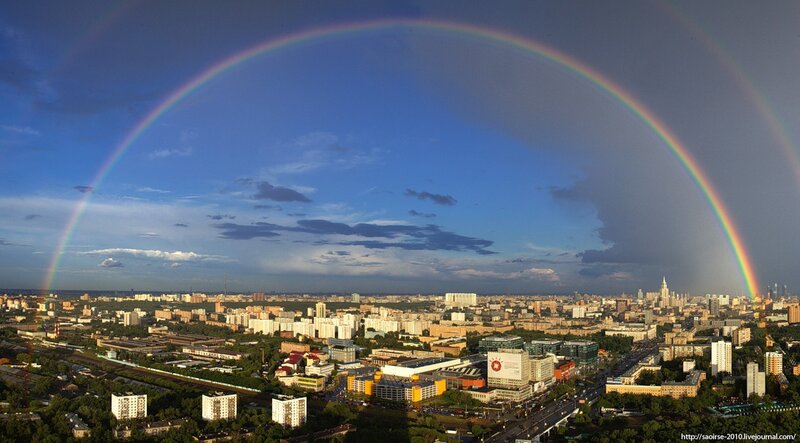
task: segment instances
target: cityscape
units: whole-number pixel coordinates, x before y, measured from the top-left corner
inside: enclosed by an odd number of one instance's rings
[[[779,1],[761,4],[712,0],[635,2],[279,1],[53,1],[4,3],[0,17],[0,442],[381,442],[446,443],[795,441],[800,430],[800,149],[800,2]]]

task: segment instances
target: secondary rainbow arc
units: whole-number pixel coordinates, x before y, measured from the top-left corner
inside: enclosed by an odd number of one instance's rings
[[[548,60],[590,82],[623,105],[652,131],[671,151],[699,188],[717,220],[726,237],[750,297],[754,297],[759,287],[753,267],[741,236],[720,196],[698,163],[677,137],[652,111],[621,87],[591,67],[569,55],[533,40],[493,29],[469,24],[444,21],[413,19],[387,19],[341,24],[313,29],[273,38],[232,55],[212,65],[172,92],[131,129],[114,149],[109,157],[101,166],[90,185],[96,190],[114,166],[141,135],[157,120],[183,99],[208,82],[231,69],[258,56],[299,44],[337,36],[394,28],[407,28],[466,35],[494,42],[527,52]],[[64,249],[91,199],[91,193],[87,193],[76,206],[69,218],[52,258],[42,286],[43,292],[51,289]]]

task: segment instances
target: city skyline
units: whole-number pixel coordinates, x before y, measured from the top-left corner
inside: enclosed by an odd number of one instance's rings
[[[247,12],[203,2],[188,12],[182,5],[119,3],[36,6],[14,3],[1,21],[0,162],[0,283],[6,288],[141,290],[229,289],[304,292],[634,293],[637,289],[654,290],[664,274],[677,292],[747,294],[774,284],[800,287],[793,222],[800,213],[797,140],[800,66],[795,56],[797,4],[722,8],[720,3],[590,5],[509,3],[493,15],[485,5],[409,3],[350,8],[339,5],[257,5]]]

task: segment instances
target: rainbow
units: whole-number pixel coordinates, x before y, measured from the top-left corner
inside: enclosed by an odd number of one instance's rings
[[[586,80],[623,105],[661,140],[670,150],[702,192],[726,237],[750,296],[754,297],[757,293],[758,284],[754,270],[741,236],[735,227],[728,210],[701,167],[681,142],[657,116],[628,92],[594,69],[569,55],[530,39],[496,30],[469,24],[432,20],[410,19],[387,19],[362,22],[340,24],[308,30],[273,38],[234,54],[207,68],[168,95],[127,133],[100,168],[90,184],[96,190],[109,172],[141,135],[157,120],[193,92],[218,76],[258,56],[299,45],[333,37],[397,28],[404,29],[415,29],[467,36],[498,44],[538,56]],[[67,223],[51,260],[43,285],[44,293],[51,289],[65,247],[91,198],[91,192],[86,194],[76,206]]]
[[[656,6],[670,16],[691,35],[696,38],[732,78],[738,87],[753,105],[782,151],[794,176],[796,183],[800,188],[800,154],[780,117],[770,104],[766,96],[759,92],[753,81],[748,77],[744,68],[738,64],[731,54],[727,51],[675,4],[660,1]]]

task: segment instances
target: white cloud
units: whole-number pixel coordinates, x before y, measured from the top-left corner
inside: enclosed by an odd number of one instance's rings
[[[41,135],[41,132],[29,126],[4,125],[0,125],[0,126],[3,130],[20,134],[29,135],[34,135],[36,136]]]
[[[187,148],[166,149],[154,151],[148,154],[148,159],[160,159],[172,157],[186,157],[192,154],[193,150],[191,147],[185,147]]]
[[[137,189],[138,192],[156,193],[161,194],[165,194],[170,193],[172,192],[168,190],[164,190],[150,187],[142,187]]]
[[[106,249],[99,249],[80,253],[84,255],[127,255],[135,257],[164,260],[170,262],[186,262],[209,261],[228,261],[228,257],[217,255],[208,255],[187,251],[166,251],[147,249],[119,248],[110,248]]]
[[[118,261],[113,258],[110,257],[105,259],[98,265],[101,267],[108,268],[112,268],[123,267],[123,266],[122,262]]]
[[[554,282],[559,282],[560,278],[556,271],[550,268],[537,268],[533,267],[524,270],[511,272],[487,271],[470,268],[455,270],[453,274],[462,278],[484,278],[508,280],[521,279],[527,279]]]

